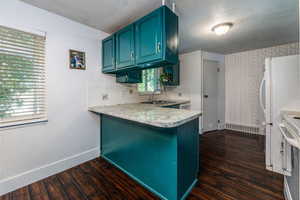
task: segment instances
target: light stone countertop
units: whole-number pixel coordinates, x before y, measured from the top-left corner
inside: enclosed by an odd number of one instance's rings
[[[201,111],[193,111],[181,109],[165,108],[159,106],[161,105],[156,105],[137,103],[132,104],[123,104],[108,106],[101,106],[89,107],[89,111],[99,114],[103,114],[119,118],[137,122],[144,124],[146,124],[157,127],[167,128],[171,128],[179,126],[185,123],[197,118],[201,115]],[[172,104],[175,105],[177,104]]]
[[[164,107],[177,105],[190,103],[190,101],[188,100],[166,100],[162,99],[161,101],[168,101],[168,103],[161,103],[151,104],[159,107]],[[143,104],[145,103],[140,103]],[[147,102],[146,100],[145,102]]]

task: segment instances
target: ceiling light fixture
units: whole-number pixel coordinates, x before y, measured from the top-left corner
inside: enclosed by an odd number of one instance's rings
[[[219,36],[222,35],[226,34],[232,27],[233,25],[233,23],[228,22],[226,23],[219,24],[213,27],[212,30],[215,34]]]

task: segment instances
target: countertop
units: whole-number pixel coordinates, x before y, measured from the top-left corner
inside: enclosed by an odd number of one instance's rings
[[[159,107],[161,107],[173,106],[177,105],[190,103],[190,101],[188,100],[161,100],[164,101],[170,101],[167,103],[162,103],[152,104]]]
[[[171,128],[179,126],[185,123],[197,118],[201,115],[201,111],[193,111],[181,109],[166,108],[160,107],[161,105],[144,104],[140,103],[135,103],[133,104],[123,104],[108,106],[101,106],[89,107],[89,111],[100,114],[108,115],[119,118],[133,121],[157,127],[166,128]],[[171,105],[183,104],[177,102]],[[164,104],[163,106],[168,106]]]

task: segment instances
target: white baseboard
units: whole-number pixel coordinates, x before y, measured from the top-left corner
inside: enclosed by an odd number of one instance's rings
[[[225,128],[225,124],[224,123],[220,123],[219,125],[218,123],[218,130],[224,130]]]
[[[61,172],[78,165],[93,159],[100,156],[100,148],[98,147],[81,153],[49,164],[30,170],[17,175],[12,177],[10,177],[0,181],[0,196],[20,188],[40,180]]]
[[[285,200],[293,200],[291,195],[289,187],[287,183],[286,177],[284,177],[284,194]]]
[[[225,129],[241,132],[246,133],[261,135],[259,131],[259,127],[255,126],[244,125],[238,124],[226,123],[225,125]]]

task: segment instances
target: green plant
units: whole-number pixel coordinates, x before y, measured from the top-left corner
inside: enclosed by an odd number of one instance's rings
[[[27,92],[32,89],[32,85],[34,84],[35,77],[33,73],[31,73],[34,69],[33,63],[32,59],[24,56],[16,55],[0,54],[0,118],[8,117],[11,116],[15,107],[21,107],[24,103],[24,98],[20,97]]]
[[[169,82],[170,78],[168,74],[164,73],[163,72],[160,76],[160,81],[162,84],[168,82]]]

